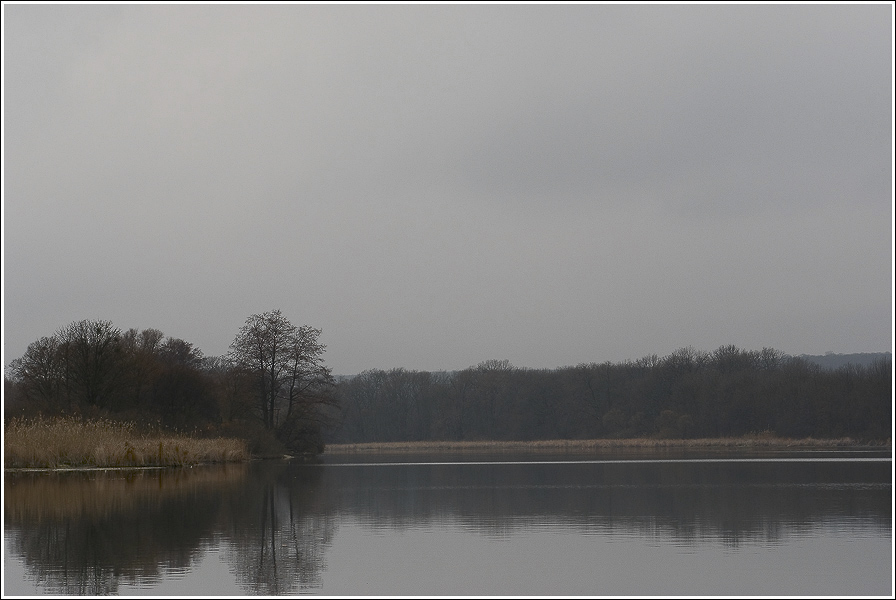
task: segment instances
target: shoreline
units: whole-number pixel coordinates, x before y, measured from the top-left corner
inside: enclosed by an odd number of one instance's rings
[[[81,472],[104,471],[122,471],[120,470],[135,471],[164,470],[169,469],[192,468],[195,466],[203,466],[200,464],[195,465],[157,466],[75,466],[53,467],[5,467],[3,472],[32,472],[36,473],[45,472]]]
[[[492,441],[442,441],[376,442],[341,444],[328,444],[320,456],[331,455],[391,453],[490,452],[574,452],[637,449],[718,450],[745,450],[749,449],[792,450],[806,449],[827,450],[862,449],[885,451],[892,451],[891,440],[855,440],[850,438],[828,439],[805,438],[799,439],[781,438],[760,435],[734,438],[666,439],[636,438],[576,440]],[[226,460],[198,460],[192,463],[154,464],[130,464],[34,466],[4,466],[4,473],[23,472],[64,472],[158,470],[190,468],[214,465],[243,463],[261,460],[302,460],[302,455],[264,456],[250,456]]]
[[[820,449],[865,448],[884,450],[892,448],[891,440],[871,441],[860,441],[849,438],[831,439],[818,439],[812,438],[794,439],[757,436],[736,438],[664,439],[637,438],[615,439],[510,441],[427,441],[405,442],[378,442],[339,444],[327,444],[323,454],[342,454],[388,452],[449,451],[570,451],[638,448],[711,449],[741,449],[758,448],[781,449],[813,448]]]

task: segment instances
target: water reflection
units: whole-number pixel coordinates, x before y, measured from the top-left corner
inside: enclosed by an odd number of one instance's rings
[[[286,463],[264,462],[251,469],[249,481],[238,492],[229,496],[225,532],[234,549],[231,567],[240,586],[250,593],[268,595],[287,594],[320,587],[325,550],[330,545],[336,528],[332,510],[322,493],[320,482],[322,472],[318,469],[290,469]]]
[[[237,486],[245,476],[246,467],[229,467],[214,472],[195,470],[112,472],[30,473],[6,475],[4,501],[6,533],[13,533],[15,551],[21,554],[28,570],[50,593],[69,595],[81,594],[94,595],[116,593],[122,582],[145,583],[157,580],[167,571],[190,568],[200,543],[214,532],[221,506],[221,496],[215,492],[223,486]]]
[[[324,550],[336,528],[319,496],[320,470],[288,471],[286,463],[133,472],[105,471],[55,473],[9,473],[5,475],[5,532],[14,553],[21,556],[29,576],[47,593],[65,595],[115,595],[123,585],[147,588],[169,576],[187,572],[205,550],[227,544],[230,572],[246,592],[270,595],[320,587]]]
[[[456,464],[429,464],[430,457],[416,457],[421,464],[304,464],[273,461],[216,467],[136,472],[6,473],[4,503],[6,548],[23,563],[28,577],[44,593],[67,595],[115,594],[136,587],[147,589],[193,570],[210,553],[223,557],[232,580],[228,593],[275,595],[326,591],[349,577],[343,564],[328,570],[326,557],[338,546],[340,525],[347,540],[336,555],[345,556],[345,544],[358,543],[357,535],[390,536],[422,532],[429,545],[457,544],[462,557],[468,535],[487,540],[525,539],[527,543],[557,544],[559,538],[623,539],[653,547],[676,547],[682,552],[702,552],[705,548],[783,547],[816,536],[892,538],[892,462],[717,462],[672,461],[519,463],[507,455],[482,461],[467,456]],[[488,573],[491,565],[451,564],[452,558],[439,553],[431,568],[454,569],[474,581],[473,567]],[[366,573],[363,559],[350,565],[353,577],[415,577],[394,560],[396,573]],[[212,595],[220,592],[219,582],[208,582]],[[429,593],[452,593],[448,590],[423,590]],[[6,580],[6,593],[16,593]]]
[[[409,464],[400,468],[381,465],[346,465],[327,470],[324,479],[328,497],[338,498],[344,510],[357,516],[362,524],[372,528],[410,528],[453,517],[467,529],[498,536],[539,527],[543,522],[573,528],[585,533],[619,532],[636,535],[661,536],[679,544],[716,540],[734,548],[747,540],[773,542],[834,519],[886,531],[891,530],[891,462],[673,462],[543,463]]]

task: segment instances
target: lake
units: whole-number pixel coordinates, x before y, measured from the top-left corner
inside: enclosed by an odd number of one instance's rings
[[[4,497],[4,595],[285,595],[822,595],[893,596],[892,463],[890,451],[697,451],[640,450],[583,453],[325,454],[320,463],[273,461],[168,470],[5,473]]]

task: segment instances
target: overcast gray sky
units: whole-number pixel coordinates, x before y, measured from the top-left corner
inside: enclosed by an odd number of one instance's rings
[[[665,355],[681,347],[772,347],[792,354],[890,351],[893,343],[892,4],[850,5],[4,5],[4,364],[23,354],[29,343],[81,318],[109,320],[122,329],[152,327],[195,344],[207,355],[223,355],[248,315],[278,308],[294,323],[321,327],[326,361],[338,375],[374,368],[461,369],[488,359],[509,359],[515,366],[541,368]]]

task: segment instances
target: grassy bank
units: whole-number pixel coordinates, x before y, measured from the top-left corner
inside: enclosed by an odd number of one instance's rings
[[[636,438],[632,439],[552,440],[526,441],[452,441],[331,444],[326,447],[325,454],[376,452],[453,451],[577,451],[634,448],[707,448],[840,448],[869,446],[883,448],[891,448],[891,441],[860,441],[849,438],[831,439],[818,439],[810,438],[798,439],[778,438],[764,433],[736,438],[671,439]]]
[[[4,434],[4,468],[158,467],[183,466],[214,462],[242,461],[250,458],[246,441],[234,439],[204,439],[183,435],[157,434],[140,434],[134,424],[102,420],[90,421],[72,418],[49,419],[15,419],[6,424]]]

